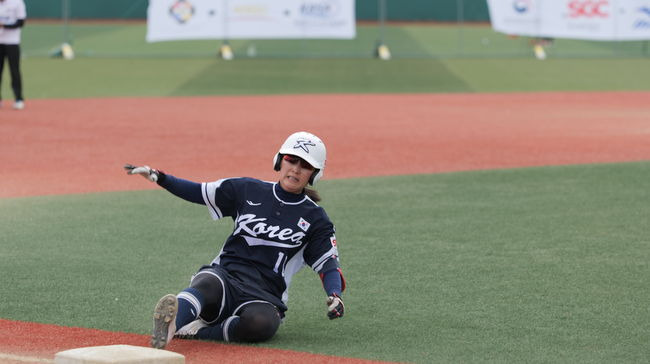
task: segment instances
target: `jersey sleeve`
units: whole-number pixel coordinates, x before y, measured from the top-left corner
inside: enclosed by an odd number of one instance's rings
[[[315,272],[320,273],[339,268],[339,255],[337,246],[334,226],[330,222],[328,224],[314,233],[314,235],[310,240],[303,254],[304,260]]]
[[[201,184],[191,181],[179,178],[169,174],[159,171],[159,177],[157,183],[171,193],[187,201],[199,204],[206,204],[202,197],[202,193]]]
[[[208,208],[210,215],[215,221],[226,216],[235,216],[237,203],[237,189],[238,179],[234,178],[227,178],[211,182],[201,184],[201,188],[203,199]]]

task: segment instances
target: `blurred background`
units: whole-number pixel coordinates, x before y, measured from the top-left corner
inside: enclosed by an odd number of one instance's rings
[[[378,44],[387,45],[392,58],[523,58],[534,57],[533,51],[534,39],[497,33],[491,29],[487,2],[483,0],[356,0],[357,37],[351,40],[321,39],[277,40],[227,40],[236,58],[371,58],[377,55]],[[71,43],[76,57],[209,57],[215,55],[224,40],[201,40],[149,43],[145,41],[148,0],[26,0],[29,24],[23,30],[23,54],[27,57],[45,57],[56,55],[63,43]],[[649,41],[616,41],[610,42],[559,39],[545,45],[547,56],[557,58],[596,58],[611,57],[641,58],[650,57]]]

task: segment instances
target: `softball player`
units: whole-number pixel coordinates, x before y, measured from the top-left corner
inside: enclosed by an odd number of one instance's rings
[[[21,28],[23,27],[26,17],[26,9],[23,0],[0,0],[0,82],[1,80],[5,58],[8,59],[11,77],[11,84],[15,99],[14,108],[19,110],[24,108],[24,104],[22,92],[22,83],[20,71],[20,50]]]
[[[209,212],[214,221],[229,216],[234,220],[233,232],[226,240],[220,252],[211,263],[200,268],[191,279],[190,286],[177,295],[169,294],[161,298],[154,309],[154,321],[151,345],[156,348],[164,348],[173,337],[228,341],[257,342],[270,339],[275,334],[287,309],[288,291],[293,275],[307,264],[320,275],[327,297],[327,315],[331,320],[343,316],[344,306],[340,295],[346,286],[340,269],[334,226],[325,212],[317,203],[321,199],[315,191],[306,187],[313,185],[323,176],[326,158],[325,144],[315,135],[305,132],[298,132],[289,136],[274,156],[273,166],[280,176],[278,183],[266,182],[251,178],[228,178],[208,183],[197,183],[178,178],[147,166],[125,165],[128,174],[139,174],[163,187],[173,194],[188,201],[207,206]]]

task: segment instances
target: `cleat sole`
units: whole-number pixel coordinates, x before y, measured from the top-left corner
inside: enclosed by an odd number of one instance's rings
[[[161,298],[155,306],[153,317],[153,329],[150,343],[152,348],[162,349],[168,345],[175,331],[175,320],[178,308],[178,302],[175,295],[170,294]]]

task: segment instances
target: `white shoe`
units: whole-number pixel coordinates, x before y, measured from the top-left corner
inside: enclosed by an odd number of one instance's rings
[[[178,308],[178,301],[175,294],[169,294],[162,297],[155,306],[153,317],[153,330],[151,340],[151,346],[154,348],[162,349],[169,344],[175,334],[176,328],[175,322]]]
[[[17,110],[21,110],[24,109],[25,105],[24,106],[24,101],[20,100],[19,100],[14,103],[13,108]]]
[[[195,337],[200,329],[209,326],[203,320],[197,319],[182,327],[178,330],[174,336],[177,338],[190,339]]]

